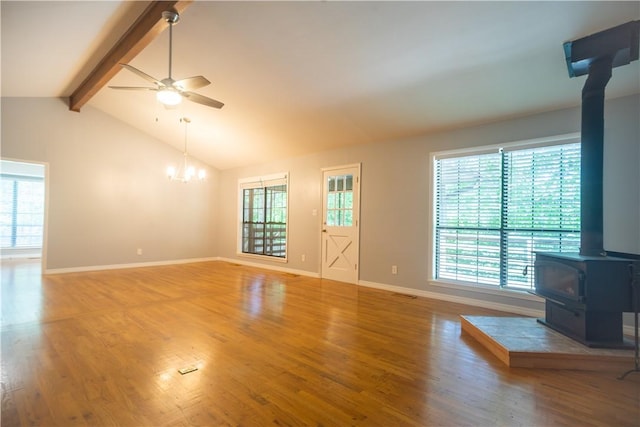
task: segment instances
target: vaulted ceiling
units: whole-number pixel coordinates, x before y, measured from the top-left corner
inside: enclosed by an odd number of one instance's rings
[[[173,78],[203,75],[213,83],[195,91],[226,103],[220,110],[185,101],[177,110],[166,110],[158,104],[152,92],[118,91],[104,87],[82,108],[94,107],[178,148],[182,148],[184,130],[177,119],[190,117],[189,153],[221,170],[353,144],[399,139],[451,128],[487,122],[580,104],[580,93],[585,77],[569,79],[561,43],[640,18],[640,2],[625,2],[367,2],[222,2],[196,1],[187,6],[173,32]],[[68,97],[146,8],[147,2],[47,1],[1,1],[2,97]],[[128,63],[159,80],[168,76],[169,31],[164,31]],[[616,69],[606,91],[608,98],[640,93],[640,66],[638,61]],[[111,79],[109,85],[144,86],[148,82],[124,69]]]

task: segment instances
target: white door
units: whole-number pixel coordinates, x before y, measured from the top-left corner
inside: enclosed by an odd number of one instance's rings
[[[357,283],[358,279],[359,257],[359,242],[360,164],[323,170],[323,199],[322,258],[321,277],[328,279],[351,283]]]

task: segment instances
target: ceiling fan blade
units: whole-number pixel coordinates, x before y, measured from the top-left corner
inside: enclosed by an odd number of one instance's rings
[[[211,82],[202,76],[195,76],[175,81],[173,85],[183,91],[188,90],[194,90],[209,85]]]
[[[108,86],[109,88],[121,90],[146,90],[157,91],[158,89],[154,87],[138,87],[120,86]]]
[[[182,95],[189,100],[203,105],[220,109],[225,105],[223,103],[218,101],[196,93],[192,92],[184,91],[186,92],[182,92]]]
[[[144,79],[161,87],[165,85],[160,81],[153,77],[134,67],[127,64],[119,64],[123,67],[136,74]]]

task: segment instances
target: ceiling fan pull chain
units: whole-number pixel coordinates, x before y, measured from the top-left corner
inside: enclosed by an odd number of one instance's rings
[[[187,151],[187,133],[188,125],[190,122],[190,118],[189,120],[186,116],[182,119],[185,123],[184,138],[185,141],[184,146],[184,151],[186,157]]]

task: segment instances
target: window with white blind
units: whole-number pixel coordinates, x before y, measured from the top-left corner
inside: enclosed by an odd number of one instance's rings
[[[535,141],[467,152],[445,152],[434,155],[434,278],[445,280],[519,289],[531,289],[533,281],[533,269],[527,267],[533,264],[535,251],[564,252],[578,252],[580,236],[580,143],[576,137],[564,137],[556,140]]]
[[[259,255],[286,259],[287,239],[288,193],[288,182],[286,173],[264,177],[252,178],[241,180],[239,184],[240,189],[241,209],[240,252],[244,254]]]
[[[39,177],[1,173],[0,178],[0,246],[4,249],[16,249],[41,248],[43,239],[44,207],[44,179]]]

